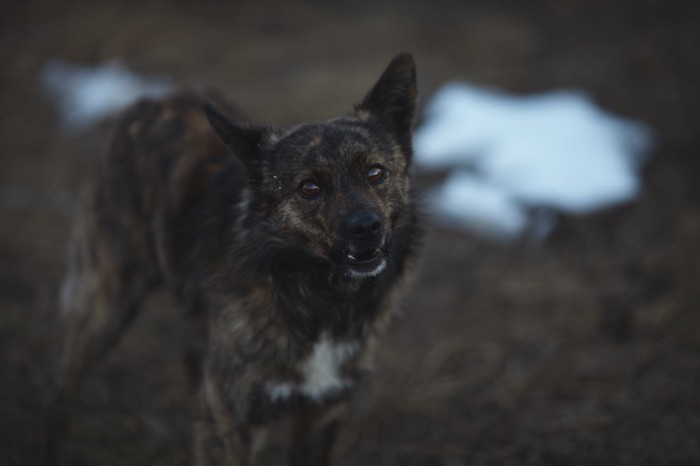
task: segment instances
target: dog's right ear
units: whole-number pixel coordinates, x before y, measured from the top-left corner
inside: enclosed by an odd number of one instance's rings
[[[233,152],[246,167],[248,171],[249,178],[254,182],[259,180],[262,169],[261,165],[262,157],[260,146],[263,136],[264,128],[254,126],[247,124],[235,123],[209,103],[203,103],[202,108],[210,124],[216,133],[225,145],[230,148]]]
[[[408,155],[411,151],[412,130],[416,111],[417,88],[416,83],[416,69],[412,55],[408,53],[402,53],[395,57],[390,63],[377,82],[360,104],[354,107],[356,111],[365,111],[386,125],[389,130],[393,131],[399,142],[405,149]]]

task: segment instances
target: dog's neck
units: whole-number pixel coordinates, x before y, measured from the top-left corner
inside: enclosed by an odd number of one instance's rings
[[[286,321],[289,326],[308,336],[314,336],[323,331],[328,331],[337,336],[358,336],[366,324],[374,320],[384,302],[387,282],[391,282],[393,277],[390,271],[376,277],[354,278],[334,271],[330,266],[316,259],[279,251],[270,251],[270,255],[262,259],[261,270],[272,282],[271,288],[277,291],[273,298],[278,309],[278,317]]]

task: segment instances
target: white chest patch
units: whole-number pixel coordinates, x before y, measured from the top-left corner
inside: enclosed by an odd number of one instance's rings
[[[297,369],[302,379],[301,383],[266,383],[265,388],[272,401],[276,401],[288,398],[295,392],[306,396],[316,401],[321,401],[326,393],[349,387],[351,382],[343,378],[340,372],[342,364],[358,353],[359,347],[358,342],[345,342],[341,343],[333,342],[325,332],[315,344],[309,356],[300,363]]]

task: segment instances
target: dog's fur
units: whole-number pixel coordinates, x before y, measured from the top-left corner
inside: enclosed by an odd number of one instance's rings
[[[408,183],[416,93],[413,57],[404,53],[394,59],[365,99],[347,116],[285,129],[257,126],[244,122],[233,108],[218,96],[184,93],[159,101],[143,101],[131,108],[119,122],[109,150],[85,196],[85,204],[76,224],[61,301],[66,330],[58,399],[70,398],[82,376],[115,343],[148,292],[163,283],[172,291],[189,324],[188,362],[200,406],[195,423],[195,464],[250,464],[257,438],[269,422],[288,412],[296,418],[290,454],[292,464],[326,465],[342,406],[368,362],[373,345],[394,304],[398,287],[413,256],[416,243],[416,212]]]

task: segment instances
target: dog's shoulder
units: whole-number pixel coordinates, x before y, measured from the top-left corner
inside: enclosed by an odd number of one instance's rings
[[[117,123],[107,157],[107,164],[129,164],[137,166],[157,166],[165,176],[180,160],[195,162],[205,160],[225,151],[224,146],[213,132],[203,113],[202,102],[214,101],[233,115],[238,115],[236,110],[218,93],[212,90],[198,92],[194,91],[185,91],[158,99],[142,99],[127,109]]]
[[[212,197],[225,191],[232,203],[241,196],[245,181],[244,169],[211,128],[202,108],[204,102],[213,102],[232,118],[242,119],[240,114],[221,94],[211,89],[201,91],[187,90],[157,99],[142,99],[126,110],[116,124],[106,156],[99,163],[95,186],[102,194],[99,208],[136,222],[140,219],[151,224],[161,266],[166,276],[182,275],[182,270],[188,266],[187,259],[198,237],[197,227],[212,201]],[[226,178],[229,182],[221,183],[221,178]]]

